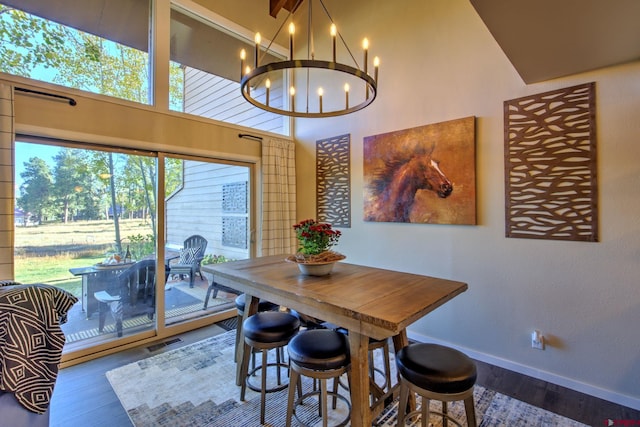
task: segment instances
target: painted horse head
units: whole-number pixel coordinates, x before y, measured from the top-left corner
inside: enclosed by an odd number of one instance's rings
[[[373,188],[376,196],[364,218],[368,220],[394,222],[409,222],[411,210],[417,190],[432,190],[441,198],[447,198],[453,191],[453,185],[441,169],[438,161],[431,157],[432,148],[428,151],[415,151],[410,157],[386,162],[385,166],[377,175],[373,183]]]
[[[442,171],[439,166],[440,162],[430,158],[427,166],[423,169],[425,180],[425,188],[434,191],[441,198],[446,198],[453,192],[453,186],[451,182]]]

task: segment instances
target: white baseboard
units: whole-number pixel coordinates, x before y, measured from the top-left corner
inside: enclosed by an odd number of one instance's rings
[[[407,331],[409,338],[414,341],[426,343],[434,343],[449,346],[463,352],[473,359],[506,369],[570,389],[608,401],[640,411],[640,399],[601,388],[545,371],[540,370],[508,360],[472,350],[467,348],[454,345],[451,343],[436,339],[410,331]]]

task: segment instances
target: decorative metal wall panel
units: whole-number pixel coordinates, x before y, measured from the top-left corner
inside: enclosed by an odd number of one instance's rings
[[[326,222],[338,227],[350,228],[351,224],[351,201],[350,172],[350,134],[316,141],[316,170],[317,198],[316,202],[317,210],[317,221]]]
[[[222,217],[222,244],[225,246],[234,247],[243,249],[247,248],[247,217]]]
[[[222,209],[224,213],[246,213],[248,212],[247,181],[243,182],[224,184],[222,190],[223,192]]]
[[[582,241],[598,241],[596,159],[595,89],[595,83],[586,84],[507,101],[504,104],[506,220],[506,237]]]

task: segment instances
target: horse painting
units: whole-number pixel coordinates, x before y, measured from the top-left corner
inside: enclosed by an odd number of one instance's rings
[[[370,201],[365,207],[365,221],[392,222],[410,222],[410,216],[417,190],[429,190],[435,192],[439,198],[447,198],[453,193],[453,184],[440,168],[439,161],[432,157],[434,145],[428,150],[418,150],[403,158],[386,159],[382,168],[375,173],[369,185]]]

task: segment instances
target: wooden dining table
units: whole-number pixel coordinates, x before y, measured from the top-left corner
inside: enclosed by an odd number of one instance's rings
[[[285,261],[286,255],[277,255],[230,262],[210,266],[216,282],[247,294],[243,320],[256,313],[260,298],[347,329],[351,359],[351,427],[371,426],[372,420],[389,401],[389,396],[373,393],[379,398],[371,405],[370,394],[375,386],[369,379],[368,352],[369,337],[380,339],[392,338],[396,352],[408,344],[406,329],[409,325],[468,289],[467,283],[341,262],[337,263],[328,276],[308,276],[301,274],[296,265]]]

